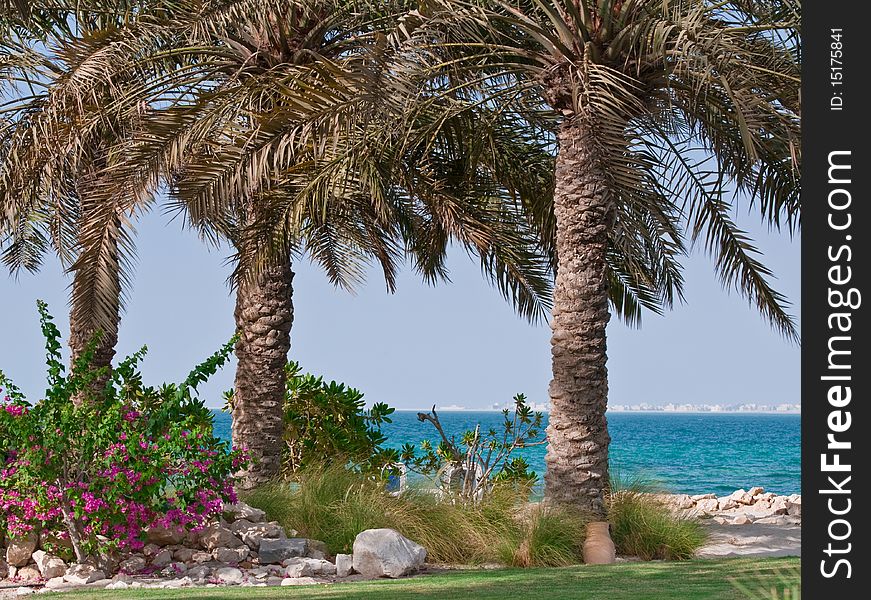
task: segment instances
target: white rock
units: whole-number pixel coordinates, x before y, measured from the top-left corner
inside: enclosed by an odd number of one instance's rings
[[[786,504],[787,514],[790,516],[801,517],[801,509],[802,507],[800,497],[797,502],[794,502],[787,500]]]
[[[311,577],[301,577],[299,578],[286,578],[282,580],[280,585],[283,586],[312,585],[318,583],[318,581]]]
[[[309,563],[307,559],[294,559],[294,561],[286,566],[285,575],[290,578],[297,578],[315,575],[314,567]]]
[[[713,516],[713,521],[721,525],[724,525],[729,524],[730,521],[726,518],[721,516],[715,516],[714,518]]]
[[[64,576],[67,566],[63,560],[56,556],[50,555],[40,549],[33,553],[32,557],[38,568],[43,578],[48,579]]]
[[[343,578],[348,576],[352,570],[353,559],[352,555],[346,554],[336,554],[335,561],[336,573],[338,577]]]
[[[224,567],[216,570],[215,575],[216,579],[222,583],[233,585],[237,585],[243,582],[244,576],[243,572],[240,569],[232,567]]]
[[[742,489],[739,489],[732,493],[729,497],[730,498],[737,503],[747,505],[752,504],[753,500],[752,496]]]
[[[784,525],[788,524],[787,517],[783,515],[774,515],[770,516],[764,517],[758,519],[753,522],[755,523],[761,524]]]
[[[712,493],[708,493],[704,494],[692,495],[691,498],[693,501],[697,502],[700,500],[716,499],[716,495]]]
[[[127,589],[130,587],[129,584],[121,580],[119,580],[107,585],[105,589],[110,590],[116,590]]]
[[[337,574],[337,568],[334,564],[327,560],[320,560],[320,565],[316,572],[326,576],[332,576]]]
[[[752,497],[756,497],[764,493],[764,488],[760,486],[756,486],[750,488],[747,493]]]
[[[777,496],[771,503],[770,511],[776,515],[782,515],[788,513],[788,500],[782,496]]]
[[[38,540],[38,535],[30,531],[27,535],[7,540],[6,557],[6,561],[10,566],[20,567],[26,565],[30,560],[31,556],[36,549]]]
[[[746,515],[739,515],[732,520],[731,524],[736,525],[746,525],[754,522],[753,520]]]
[[[696,503],[696,509],[701,512],[706,513],[713,513],[717,511],[719,505],[718,501],[716,497],[712,498],[708,498],[699,500]]]
[[[397,578],[416,571],[424,564],[427,553],[423,547],[391,529],[371,529],[362,532],[356,536],[353,546],[353,569],[367,577],[384,577]]]
[[[53,577],[44,583],[45,588],[54,590],[57,589],[62,589],[71,585],[65,581],[63,577]]]
[[[82,585],[91,583],[105,578],[105,573],[92,565],[88,564],[75,564],[68,568],[63,577],[66,582]]]
[[[734,508],[738,506],[735,500],[730,496],[728,497],[722,497],[717,499],[718,504],[717,506],[717,510],[722,511],[729,510]]]
[[[18,587],[15,592],[16,596],[23,596],[32,594],[36,593],[36,590],[32,588],[28,587]]]

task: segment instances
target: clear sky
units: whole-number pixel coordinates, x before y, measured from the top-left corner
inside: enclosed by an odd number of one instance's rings
[[[517,317],[507,303],[481,278],[477,264],[459,252],[450,262],[453,283],[432,287],[421,284],[410,270],[400,278],[396,295],[388,295],[377,271],[355,296],[333,288],[320,271],[308,263],[296,265],[291,357],[312,372],[362,389],[368,401],[382,401],[401,409],[453,404],[482,409],[522,391],[534,402],[546,402],[550,370],[549,325],[533,326]],[[736,294],[722,291],[709,258],[697,252],[686,261],[686,303],[661,317],[648,313],[640,329],[631,329],[615,319],[609,327],[609,369],[612,403],[778,404],[799,402],[799,348],[778,335]],[[120,330],[119,353],[125,356],[146,343],[150,350],[142,368],[146,382],[181,381],[194,364],[214,351],[233,334],[233,298],[225,282],[230,271],[223,251],[209,250],[192,234],[156,210],[138,223],[138,261],[130,300]],[[68,283],[55,258],[49,256],[40,275],[22,274],[17,281],[0,272],[0,366],[34,401],[44,392],[44,363],[35,300],[46,299],[62,332],[66,335]],[[800,266],[799,239],[790,240],[786,234],[770,234],[750,216],[739,223],[751,232],[778,278],[775,286],[792,300],[792,314],[799,314]],[[221,405],[221,391],[232,386],[234,365],[227,366],[202,391],[209,406]]]

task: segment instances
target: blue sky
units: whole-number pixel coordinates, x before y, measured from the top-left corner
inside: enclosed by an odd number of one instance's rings
[[[319,270],[306,262],[296,265],[291,357],[310,371],[361,388],[369,402],[382,401],[401,409],[454,404],[480,409],[522,392],[535,402],[546,401],[550,370],[549,326],[545,323],[534,326],[520,319],[480,275],[478,265],[459,252],[450,259],[452,283],[433,287],[420,283],[411,271],[401,275],[396,295],[388,295],[377,271],[355,295],[333,288]],[[686,262],[686,303],[661,317],[648,313],[641,329],[631,329],[614,319],[609,327],[610,402],[617,404],[665,403],[727,404],[753,402],[761,404],[800,403],[799,348],[774,332],[737,294],[723,292],[707,257],[697,251]],[[156,210],[138,222],[138,260],[131,297],[120,331],[119,354],[127,355],[146,343],[150,349],[142,370],[147,382],[180,381],[196,362],[212,353],[233,334],[233,298],[226,284],[225,252],[207,249],[194,235]],[[0,366],[33,400],[41,396],[44,389],[43,353],[35,304],[37,297],[48,301],[62,332],[66,333],[68,281],[54,258],[48,256],[40,275],[22,274],[17,281],[1,273]],[[771,234],[750,217],[738,221],[752,234],[778,278],[775,286],[792,300],[792,314],[799,315],[800,243],[784,234]],[[229,365],[201,390],[209,406],[221,404],[221,391],[232,386],[234,365]]]

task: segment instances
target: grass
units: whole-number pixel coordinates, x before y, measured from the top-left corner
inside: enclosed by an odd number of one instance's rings
[[[176,599],[201,600],[290,598],[295,599],[341,599],[382,600],[421,599],[444,600],[472,597],[476,600],[501,600],[508,598],[563,600],[674,600],[760,600],[772,598],[771,591],[798,587],[799,558],[762,559],[741,558],[675,562],[630,563],[602,566],[581,566],[545,569],[514,569],[449,572],[394,581],[382,580],[320,586],[272,588],[203,588],[164,590],[138,590],[74,593],[64,594],[74,600],[102,600],[113,598],[124,600],[161,600]],[[742,591],[734,582],[745,582],[748,592]],[[757,597],[754,590],[764,590]]]
[[[333,553],[350,553],[355,536],[364,529],[385,527],[392,528],[425,547],[430,562],[449,564],[475,564],[498,562],[513,566],[563,566],[580,562],[585,523],[584,519],[566,512],[536,507],[522,512],[521,495],[508,491],[495,494],[485,503],[475,506],[441,502],[428,493],[412,490],[397,499],[385,494],[380,487],[339,466],[309,470],[298,485],[275,484],[258,489],[246,496],[245,501],[266,511],[269,517],[307,537],[324,541]]]
[[[324,541],[332,553],[350,553],[355,536],[364,529],[385,527],[394,529],[427,548],[429,562],[447,564],[479,564],[493,562],[515,567],[562,566],[581,563],[587,518],[563,509],[527,503],[525,495],[507,490],[494,494],[482,505],[469,506],[436,500],[433,494],[412,490],[398,498],[387,496],[377,484],[338,466],[311,469],[304,473],[299,484],[275,484],[255,490],[243,499],[266,512],[270,518],[306,537]],[[651,495],[636,487],[615,492],[611,497],[610,512],[613,538],[619,554],[638,556],[646,560],[659,559],[677,560],[692,558],[705,539],[704,531],[697,523],[675,517]]]
[[[701,525],[696,521],[677,517],[651,494],[632,489],[614,491],[610,499],[609,516],[611,523],[611,535],[619,554],[637,556],[645,560],[659,559],[672,560],[685,560],[693,557],[700,546],[704,544],[706,535]]]

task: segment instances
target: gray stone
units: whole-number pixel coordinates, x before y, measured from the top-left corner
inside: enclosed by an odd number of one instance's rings
[[[356,536],[353,546],[353,569],[367,577],[385,577],[396,578],[415,572],[424,564],[427,553],[423,547],[408,539],[392,529],[371,529],[362,532]]]
[[[157,545],[152,543],[148,543],[143,547],[142,552],[146,557],[150,557],[154,556],[160,552],[161,552],[161,547]]]
[[[320,560],[320,566],[317,572],[323,575],[328,576],[332,576],[337,574],[337,569],[334,564],[327,560]]]
[[[68,568],[63,578],[66,582],[82,585],[94,582],[105,578],[105,573],[92,565],[88,564],[75,564]]]
[[[225,504],[223,508],[223,516],[229,523],[237,520],[244,519],[255,523],[264,521],[266,516],[264,511],[253,507],[241,501],[234,504]]]
[[[290,578],[297,578],[311,576],[315,574],[313,566],[305,559],[291,559],[295,562],[292,562],[286,566],[285,575]]]
[[[258,553],[261,564],[280,563],[285,560],[291,558],[304,556],[308,549],[307,540],[303,538],[288,538],[284,539],[265,539],[261,540]]]
[[[795,501],[791,501],[787,500],[786,504],[787,514],[790,516],[801,517],[801,510],[802,506],[800,497]]]
[[[231,530],[219,524],[207,526],[199,533],[199,542],[202,547],[211,551],[220,548],[236,548],[242,546],[243,542],[233,534]]]
[[[216,579],[220,582],[231,585],[239,585],[244,579],[244,574],[240,569],[233,567],[224,567],[216,570],[214,574]]]
[[[242,546],[238,548],[218,548],[213,551],[213,557],[219,562],[229,564],[237,564],[243,561],[247,558],[249,551],[248,547]]]
[[[198,563],[205,563],[211,561],[213,557],[211,552],[196,551],[192,554],[191,561]]]
[[[10,565],[17,567],[25,566],[30,560],[31,556],[36,549],[38,540],[38,535],[30,531],[27,535],[7,540],[8,545],[6,549],[6,562]]]
[[[173,556],[173,552],[168,549],[164,549],[157,553],[152,560],[152,565],[159,568],[167,565],[172,562]]]
[[[0,580],[6,578],[9,572],[9,566],[3,558],[0,558]]]
[[[253,550],[258,550],[260,543],[264,539],[279,539],[287,537],[283,528],[276,522],[253,523],[244,518],[233,523],[230,527],[231,531],[244,542],[247,546]]]
[[[122,572],[131,574],[138,573],[144,570],[147,564],[145,558],[140,555],[133,555],[120,563],[119,567]]]
[[[353,559],[352,555],[346,554],[336,554],[335,561],[336,573],[338,577],[343,578],[351,574],[353,563]]]
[[[38,550],[33,553],[32,557],[38,568],[43,578],[48,579],[56,577],[61,577],[66,573],[67,565],[63,560],[56,556],[51,555],[41,550]]]
[[[204,580],[210,577],[212,573],[212,568],[207,565],[198,565],[188,569],[186,575],[194,580],[201,581],[199,580]]]

